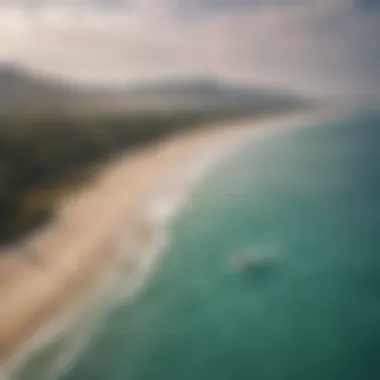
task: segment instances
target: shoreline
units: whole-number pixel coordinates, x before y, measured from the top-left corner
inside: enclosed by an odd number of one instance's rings
[[[10,374],[32,351],[37,349],[39,338],[50,325],[52,334],[57,334],[55,326],[67,311],[82,303],[82,299],[92,298],[94,288],[112,273],[113,267],[121,264],[129,269],[141,264],[141,255],[147,256],[149,270],[151,260],[155,261],[156,254],[150,256],[146,251],[154,250],[154,236],[157,231],[157,223],[165,229],[168,219],[178,212],[178,206],[170,206],[170,200],[162,203],[162,196],[166,196],[177,185],[180,205],[186,201],[186,192],[190,191],[207,168],[217,162],[236,144],[255,135],[257,128],[275,125],[297,124],[307,119],[317,120],[318,116],[308,114],[300,120],[299,112],[296,117],[287,115],[234,122],[219,123],[215,126],[173,136],[157,145],[127,154],[106,167],[92,187],[83,190],[79,194],[63,203],[54,222],[26,241],[23,248],[37,251],[41,261],[35,265],[18,256],[12,281],[7,284],[0,284],[0,294],[3,310],[0,316],[0,363]],[[220,150],[207,166],[200,161],[199,168],[187,179],[183,177],[178,185],[178,173],[185,173],[184,164],[194,163],[194,158]],[[141,240],[136,242],[128,240],[128,235],[137,238],[140,232]],[[154,212],[152,206],[155,201],[157,206]],[[78,311],[73,310],[74,318]],[[163,240],[169,239],[164,235]]]

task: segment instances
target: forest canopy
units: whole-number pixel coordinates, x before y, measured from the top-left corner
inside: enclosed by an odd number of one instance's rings
[[[42,112],[38,113],[28,112],[17,114],[0,114],[0,243],[8,242],[20,237],[52,216],[55,200],[63,193],[71,190],[87,180],[96,165],[123,151],[156,141],[172,133],[187,128],[195,128],[205,122],[266,112],[270,110],[248,108],[231,110],[191,110],[139,112],[133,113],[81,112]]]

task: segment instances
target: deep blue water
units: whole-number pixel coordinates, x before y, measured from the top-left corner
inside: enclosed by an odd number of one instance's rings
[[[315,125],[286,129],[264,135],[249,143],[230,159],[219,165],[196,189],[185,211],[174,221],[170,248],[160,259],[152,278],[135,301],[122,306],[111,316],[90,347],[64,380],[306,380],[380,380],[380,114],[373,112]],[[242,273],[233,269],[229,263],[235,251],[247,247],[255,252],[270,248],[279,257],[264,273]]]

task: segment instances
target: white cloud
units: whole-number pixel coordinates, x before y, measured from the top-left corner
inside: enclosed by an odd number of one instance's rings
[[[350,0],[295,0],[283,2],[267,1],[251,0],[252,6],[233,6],[233,2],[224,1],[225,6],[213,10],[212,1],[168,0],[136,0],[107,2],[103,1],[39,1],[28,7],[14,0],[11,5],[0,7],[0,56],[24,62],[29,65],[55,73],[81,79],[112,79],[135,80],[141,78],[197,73],[211,71],[226,77],[273,84],[277,83],[315,92],[374,91],[380,86],[380,44],[377,37],[380,31],[380,16],[376,13],[359,12]],[[198,10],[194,13],[185,12],[190,5]]]

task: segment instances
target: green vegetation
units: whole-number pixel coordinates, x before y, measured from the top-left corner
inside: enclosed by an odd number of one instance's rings
[[[100,163],[123,151],[157,140],[173,132],[198,125],[202,122],[259,113],[250,109],[243,111],[205,111],[161,112],[126,114],[81,112],[83,113],[54,112],[40,114],[32,113],[17,115],[0,115],[0,243],[8,242],[19,237],[41,223],[49,219],[52,215],[54,201],[62,194],[73,189],[89,178],[92,170]]]

